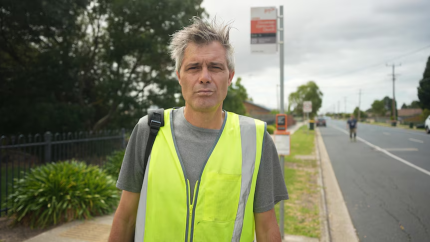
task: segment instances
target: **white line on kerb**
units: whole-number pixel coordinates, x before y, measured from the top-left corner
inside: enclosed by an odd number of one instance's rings
[[[416,139],[410,138],[408,139],[411,141],[420,143],[424,143],[424,141]]]
[[[380,151],[393,158],[401,162],[426,174],[430,176],[430,172],[409,162],[395,155],[394,155],[386,150],[374,145],[367,141],[359,137],[357,137],[357,139],[368,145],[376,150]],[[346,131],[334,126],[330,126],[332,127],[348,135],[350,134],[347,132]]]

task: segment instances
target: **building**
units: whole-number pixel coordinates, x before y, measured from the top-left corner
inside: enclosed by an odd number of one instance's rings
[[[418,109],[399,109],[397,115],[398,113],[398,119],[403,123],[421,123],[421,119],[422,109]]]
[[[246,111],[247,114],[251,117],[264,121],[268,124],[274,124],[275,122],[276,114],[272,114],[270,109],[267,108],[258,104],[256,104],[250,101],[244,101],[243,103],[245,107]],[[296,123],[292,115],[287,115],[287,125],[293,125]]]

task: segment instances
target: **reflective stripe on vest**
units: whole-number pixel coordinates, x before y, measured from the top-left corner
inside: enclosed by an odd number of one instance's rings
[[[173,109],[165,110],[165,126],[161,128],[154,143],[145,174],[141,192],[136,223],[135,241],[145,242],[160,241],[208,242],[215,241],[254,241],[254,217],[253,208],[255,188],[262,152],[264,134],[266,129],[264,122],[232,113],[226,113],[220,134],[206,161],[200,176],[195,185],[194,194],[190,195],[189,181],[186,175],[183,163],[180,157],[175,139],[172,120]]]

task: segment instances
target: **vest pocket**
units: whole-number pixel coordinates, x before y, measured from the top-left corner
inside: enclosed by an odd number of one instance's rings
[[[234,221],[236,218],[240,194],[241,180],[241,174],[226,174],[214,172],[209,172],[207,181],[205,188],[206,197],[204,200],[204,204],[203,221],[215,221],[219,222],[226,221]]]

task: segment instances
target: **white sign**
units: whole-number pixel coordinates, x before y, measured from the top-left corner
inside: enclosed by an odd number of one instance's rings
[[[274,135],[274,142],[279,155],[290,155],[290,135]]]
[[[303,112],[307,113],[311,113],[312,111],[312,102],[310,101],[304,101],[303,104]]]
[[[254,8],[251,8],[251,53],[256,53],[271,54],[277,52],[277,11],[276,7],[258,7]]]

